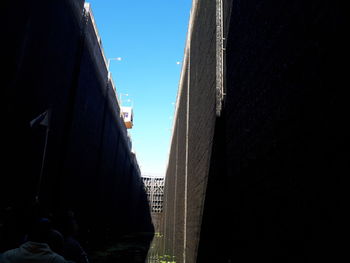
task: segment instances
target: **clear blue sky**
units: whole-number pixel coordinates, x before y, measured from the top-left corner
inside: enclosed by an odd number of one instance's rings
[[[143,175],[164,175],[168,160],[172,124],[186,38],[189,17],[192,1],[188,0],[91,0],[86,2],[90,3],[102,42],[106,58],[122,57],[121,61],[111,61],[110,68],[117,92],[122,99],[123,106],[133,105],[134,113],[134,128],[130,130],[133,146]]]

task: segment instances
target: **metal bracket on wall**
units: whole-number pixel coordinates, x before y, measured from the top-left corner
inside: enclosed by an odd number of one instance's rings
[[[224,46],[223,25],[223,0],[216,0],[216,115],[219,117],[221,114],[225,94],[224,89],[224,53],[225,49]]]

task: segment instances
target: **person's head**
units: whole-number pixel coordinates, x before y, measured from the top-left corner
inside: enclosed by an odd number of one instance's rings
[[[67,211],[61,215],[60,221],[60,225],[62,232],[65,236],[73,236],[77,234],[78,229],[78,225],[73,212],[71,211]]]
[[[28,240],[31,241],[41,243],[48,243],[50,230],[51,230],[51,223],[49,219],[45,218],[39,218],[35,220],[34,221],[31,226],[28,235]]]
[[[64,244],[64,240],[63,236],[59,231],[52,229],[50,229],[48,235],[48,244],[51,249],[55,252],[61,255],[63,255]]]

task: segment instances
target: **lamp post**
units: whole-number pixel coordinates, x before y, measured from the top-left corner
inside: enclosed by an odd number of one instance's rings
[[[123,59],[120,57],[116,57],[112,58],[109,58],[107,62],[107,81],[108,83],[111,78],[111,72],[109,71],[110,63],[113,59],[114,60],[121,61]]]
[[[126,94],[120,93],[120,102],[122,106],[122,96],[124,95],[125,96],[129,96],[129,94]]]
[[[107,70],[109,71],[110,62],[113,60],[121,61],[123,59],[120,57],[117,57],[113,58],[109,58],[107,64]]]

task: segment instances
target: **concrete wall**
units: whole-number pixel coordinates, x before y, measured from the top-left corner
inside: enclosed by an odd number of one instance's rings
[[[341,192],[339,188],[343,179],[341,168],[344,159],[342,145],[346,139],[344,121],[345,115],[344,86],[346,82],[344,71],[345,65],[342,55],[346,50],[344,34],[346,16],[340,2],[324,1],[299,1],[292,3],[287,1],[271,4],[260,4],[257,0],[249,3],[234,3],[227,46],[227,106],[225,120],[226,167],[227,179],[233,190],[228,200],[232,208],[238,208],[231,218],[232,226],[229,239],[236,248],[229,256],[233,259],[245,258],[246,251],[253,249],[266,261],[283,260],[305,261],[326,259],[336,261],[341,255],[340,235],[342,227],[340,212]],[[256,259],[257,255],[252,255],[250,259]],[[265,240],[263,244],[258,240]]]
[[[137,232],[153,232],[153,228],[146,196],[135,156],[131,152],[125,126],[120,116],[117,98],[112,82],[108,81],[105,60],[90,16],[83,16],[83,1],[67,1],[36,1],[30,4],[25,1],[5,5],[6,9],[4,26],[7,50],[4,62],[8,66],[5,70],[2,109],[3,120],[6,124],[2,130],[3,145],[1,149],[3,158],[1,162],[3,171],[7,171],[5,176],[1,176],[0,207],[3,212],[6,207],[11,207],[23,215],[34,199],[39,178],[45,139],[45,127],[30,128],[29,122],[47,109],[51,109],[51,116],[45,164],[39,195],[42,209],[48,212],[70,209],[74,210],[81,228],[81,238],[86,246],[93,247],[97,245],[102,246],[119,239],[124,235]]]
[[[177,262],[185,262],[182,255],[186,254],[186,262],[316,262],[320,260],[337,261],[344,251],[340,239],[345,225],[341,215],[343,194],[341,189],[344,179],[346,135],[345,120],[345,89],[347,81],[345,71],[346,65],[343,56],[346,52],[344,6],[338,1],[224,1],[224,32],[225,64],[224,89],[226,93],[220,117],[215,117],[215,73],[216,69],[215,52],[215,1],[199,1],[191,34],[189,60],[184,63],[183,78],[189,78],[189,111],[185,110],[187,97],[183,83],[180,83],[179,101],[166,181],[166,208],[163,220],[164,228],[164,253],[176,256]],[[186,219],[186,234],[183,233],[184,221]],[[183,237],[187,238],[185,250]],[[188,127],[184,120],[189,117]],[[169,225],[175,224],[174,230]]]
[[[191,262],[195,261],[201,225],[201,218],[208,174],[215,120],[215,92],[216,78],[215,66],[216,54],[215,47],[216,43],[215,30],[215,1],[199,1],[193,3],[191,18],[188,34],[184,60],[177,101],[177,105],[169,163],[166,176],[166,205],[164,217],[165,254],[175,257],[176,262]]]

